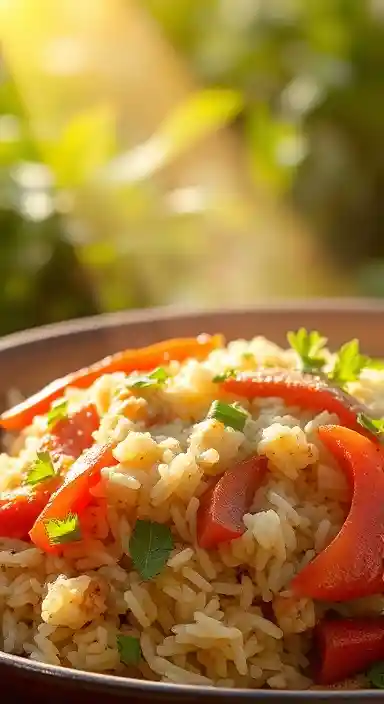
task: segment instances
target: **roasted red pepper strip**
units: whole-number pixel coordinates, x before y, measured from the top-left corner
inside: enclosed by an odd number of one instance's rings
[[[61,480],[59,475],[34,487],[27,485],[9,492],[0,494],[0,536],[5,537],[22,539],[26,538],[36,520],[47,504],[52,494],[57,488]],[[43,437],[40,449],[49,451],[58,472],[65,457],[75,459],[94,442],[92,434],[99,426],[99,417],[94,406],[90,405],[68,417],[61,420],[56,424],[50,433]]]
[[[337,414],[342,424],[363,434],[368,434],[357,421],[357,413],[366,410],[357,400],[339,388],[331,386],[323,379],[309,375],[305,375],[284,371],[264,371],[256,372],[253,376],[240,376],[236,378],[229,378],[220,385],[223,391],[250,399],[272,397],[282,398],[286,404],[314,411],[326,411]]]
[[[94,443],[93,434],[98,428],[100,423],[100,419],[94,404],[89,404],[73,414],[58,421],[49,433],[44,437],[42,444],[42,448],[51,452],[53,456],[57,455],[59,456],[66,455],[76,459],[84,450],[89,448]]]
[[[365,670],[377,661],[384,660],[384,617],[368,618],[324,620],[314,630],[314,654],[315,664],[313,676],[316,682],[322,685],[333,684]]]
[[[98,378],[103,374],[117,372],[148,371],[171,361],[183,361],[192,357],[201,359],[206,357],[213,349],[222,346],[223,342],[221,335],[210,336],[202,335],[196,338],[183,338],[169,340],[139,349],[130,349],[109,356],[98,362],[74,372],[54,381],[40,391],[9,410],[5,411],[0,417],[0,426],[9,431],[20,430],[32,423],[35,416],[48,412],[53,401],[61,397],[67,387],[88,388]]]
[[[28,534],[36,519],[44,508],[49,500],[51,493],[57,486],[57,482],[47,481],[44,486],[34,489],[27,487],[8,492],[2,493],[0,500],[0,536],[15,539],[23,539],[27,538]]]
[[[327,601],[343,601],[384,592],[383,574],[384,564],[384,458],[381,446],[348,428],[337,426],[323,426],[318,429],[319,438],[325,446],[335,457],[352,487],[353,496],[349,514],[339,533],[329,545],[292,580],[291,587],[295,595]]]
[[[81,513],[91,500],[90,489],[97,484],[100,478],[100,473],[103,468],[117,463],[112,454],[113,443],[110,442],[100,446],[96,445],[83,454],[74,463],[66,475],[63,484],[52,495],[48,503],[37,519],[29,533],[31,539],[34,544],[45,552],[56,552],[58,548],[50,544],[45,525],[46,521],[52,519],[65,519],[69,513]]]
[[[216,548],[219,543],[226,542],[240,537],[244,531],[243,516],[249,509],[256,491],[261,484],[267,471],[267,458],[253,457],[238,464],[232,469],[226,471],[215,484],[212,488],[208,489],[201,499],[197,517],[197,540],[200,547],[207,549]]]

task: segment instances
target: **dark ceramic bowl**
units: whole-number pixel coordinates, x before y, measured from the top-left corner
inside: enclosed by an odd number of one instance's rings
[[[253,336],[260,333],[279,343],[284,343],[286,331],[302,326],[319,330],[328,336],[332,347],[354,337],[359,337],[363,351],[369,354],[384,356],[384,304],[355,301],[322,301],[311,303],[282,304],[238,310],[191,312],[156,310],[124,313],[65,323],[10,336],[0,341],[0,406],[5,407],[7,391],[13,387],[28,395],[56,377],[125,347],[138,347],[170,337],[194,335],[203,332],[223,332],[228,339]],[[19,657],[0,653],[0,671],[1,701],[57,702],[57,704],[80,701],[85,704],[97,701],[109,704],[124,700],[133,701],[176,704],[201,700],[209,704],[220,701],[242,702],[253,701],[275,704],[279,702],[307,702],[354,701],[363,704],[375,699],[384,700],[384,694],[379,691],[328,691],[288,692],[220,689],[146,682],[104,675],[93,674],[36,663]]]

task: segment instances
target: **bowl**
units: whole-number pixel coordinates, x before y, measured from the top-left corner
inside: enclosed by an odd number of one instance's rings
[[[336,346],[353,337],[359,337],[363,352],[376,356],[384,356],[384,304],[376,301],[366,302],[357,300],[339,301],[326,301],[306,303],[280,303],[237,310],[194,312],[158,309],[118,313],[49,326],[9,336],[0,341],[0,408],[6,407],[8,393],[11,388],[20,390],[24,394],[29,394],[55,378],[125,347],[138,347],[170,337],[223,332],[227,339],[246,338],[261,334],[281,344],[285,342],[285,331],[303,326],[310,329],[316,329],[328,336],[331,346]],[[375,699],[384,700],[384,694],[380,690],[364,691],[285,691],[231,690],[141,681],[106,675],[88,673],[34,662],[17,656],[0,653],[0,679],[3,695],[13,700],[28,701],[32,703],[54,701],[58,704],[81,700],[82,704],[94,703],[97,696],[106,704],[129,700],[133,701],[176,704],[200,700],[208,704],[226,701],[244,703],[248,701],[275,704],[279,702],[306,702],[355,701],[364,704]]]

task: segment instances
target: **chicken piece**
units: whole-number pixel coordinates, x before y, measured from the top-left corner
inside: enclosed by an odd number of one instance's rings
[[[48,591],[42,603],[42,620],[54,626],[65,626],[75,629],[81,628],[87,623],[97,618],[107,610],[106,600],[108,593],[108,586],[104,580],[84,575],[72,579],[60,574],[55,581],[48,585]]]

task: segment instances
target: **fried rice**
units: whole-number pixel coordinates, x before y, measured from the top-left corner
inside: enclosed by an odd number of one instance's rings
[[[237,401],[248,416],[241,432],[207,415],[213,401],[218,398],[218,385],[213,379],[229,369],[249,373],[261,368],[297,369],[299,359],[294,349],[283,349],[260,336],[250,341],[238,340],[212,352],[204,361],[169,362],[166,384],[127,391],[125,373],[103,374],[88,390],[66,389],[69,412],[74,413],[86,403],[95,403],[101,422],[93,437],[97,445],[113,439],[116,464],[103,467],[99,481],[92,489],[93,500],[86,517],[92,529],[86,538],[63,545],[61,552],[44,552],[28,540],[0,538],[0,649],[45,663],[148,680],[241,688],[308,689],[314,684],[308,673],[312,631],[328,605],[292,595],[290,580],[334,539],[342,526],[348,511],[349,493],[344,475],[316,436],[318,426],[339,423],[339,417],[324,410],[318,413],[286,406],[280,398],[258,398],[251,401],[226,394],[226,403]],[[268,472],[243,519],[245,529],[241,536],[208,551],[197,543],[196,523],[200,500],[211,481],[236,463],[256,454],[268,459]],[[161,571],[150,579],[143,579],[130,556],[130,541],[137,519],[168,525],[174,542]],[[0,455],[0,492],[7,492],[22,484],[47,428],[47,416],[40,416],[17,438],[8,438],[9,453]],[[377,415],[384,415],[384,371],[366,368],[348,390]],[[383,613],[384,598],[376,596],[332,606],[342,616]],[[140,658],[130,665],[121,660],[120,635],[136,638],[140,646]]]

